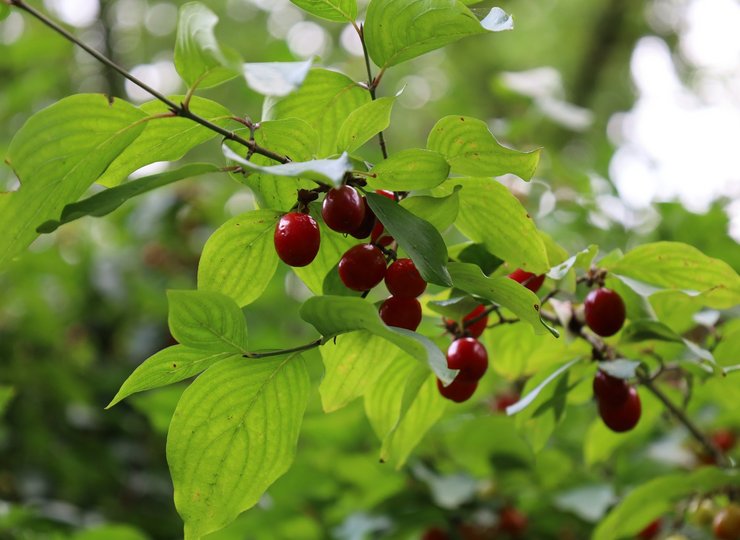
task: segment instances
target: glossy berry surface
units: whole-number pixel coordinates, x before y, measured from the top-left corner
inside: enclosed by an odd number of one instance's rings
[[[651,540],[657,537],[660,532],[661,528],[661,521],[659,517],[650,523],[638,534],[638,538],[645,540]]]
[[[451,384],[445,387],[441,381],[437,378],[437,384],[440,394],[447,399],[459,403],[466,401],[473,395],[477,387],[478,382],[470,382],[462,379],[458,376]]]
[[[422,318],[422,310],[421,305],[416,298],[408,298],[391,296],[382,303],[379,312],[381,318],[387,325],[406,329],[414,331],[418,328]]]
[[[421,276],[418,270],[412,260],[407,258],[403,258],[397,260],[388,267],[385,277],[385,283],[390,293],[396,297],[415,298],[419,296],[425,291],[427,284]]]
[[[604,288],[599,288],[591,291],[587,296],[584,302],[584,311],[586,323],[593,332],[600,336],[605,337],[611,336],[617,333],[621,328],[625,321],[626,315],[626,310],[625,305],[620,295],[616,292],[610,289]]]
[[[504,507],[499,514],[499,529],[504,532],[516,537],[520,537],[525,533],[528,523],[527,516],[515,508],[511,507]]]
[[[714,445],[723,452],[727,452],[731,450],[735,446],[736,440],[735,434],[731,430],[725,429],[719,429],[711,434],[711,439]]]
[[[536,275],[533,273],[527,272],[521,269],[518,269],[508,275],[508,277],[519,283],[524,284],[525,287],[536,293],[541,287],[545,279],[545,275]]]
[[[283,215],[277,224],[274,234],[274,245],[280,259],[287,264],[294,267],[302,267],[311,263],[318,253],[320,244],[320,234],[318,224],[310,215],[294,212]]]
[[[629,397],[629,385],[623,380],[609,375],[599,369],[596,374],[593,381],[593,392],[597,400],[611,406],[619,406]]]
[[[344,185],[338,188],[331,189],[327,194],[324,200],[322,208],[322,216],[327,226],[333,230],[342,233],[351,233],[357,230],[362,225],[365,214],[365,203],[363,199],[353,187]]]
[[[458,369],[460,372],[456,379],[464,380],[470,382],[476,382],[484,375],[488,367],[488,356],[485,347],[477,340],[473,338],[462,338],[454,341],[447,350],[447,364],[450,369]]]
[[[386,261],[382,252],[376,247],[369,244],[362,244],[352,247],[344,254],[339,263],[338,270],[340,278],[345,285],[352,290],[361,291],[369,290],[377,285],[383,280],[386,269]]]
[[[599,413],[605,425],[613,431],[619,433],[628,431],[634,428],[637,424],[641,415],[641,404],[639,396],[634,387],[629,387],[629,391],[627,399],[620,405],[615,406],[605,402],[599,402]]]
[[[715,537],[722,540],[740,540],[740,505],[732,503],[718,512],[713,521],[713,529]]]
[[[364,239],[369,236],[377,224],[377,220],[374,213],[370,208],[366,198],[362,198],[364,209],[364,216],[362,222],[359,226],[360,227],[349,233],[354,237],[358,239]]]

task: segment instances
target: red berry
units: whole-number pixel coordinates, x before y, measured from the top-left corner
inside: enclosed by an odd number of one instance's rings
[[[415,298],[422,294],[426,288],[427,284],[423,279],[412,260],[407,258],[403,258],[397,260],[388,267],[385,277],[385,283],[390,293],[396,297]]]
[[[379,312],[381,318],[387,325],[415,331],[421,322],[422,316],[422,310],[421,305],[416,298],[408,298],[391,296],[382,303]]]
[[[308,214],[294,212],[283,215],[276,226],[274,237],[274,245],[280,259],[287,264],[294,267],[301,267],[310,264],[317,255],[320,244],[320,235],[319,228],[315,220]]]
[[[471,382],[476,382],[484,375],[488,367],[488,357],[486,349],[480,342],[473,338],[462,338],[454,341],[447,350],[447,364],[450,369],[456,369],[460,370],[456,380],[459,379]]]
[[[362,198],[356,190],[350,186],[344,185],[340,187],[331,189],[327,194],[324,200],[322,208],[322,217],[329,228],[341,233],[351,233],[355,231],[362,225],[365,213],[365,204]]]
[[[358,239],[363,239],[368,237],[376,226],[377,220],[374,213],[370,208],[366,198],[363,197],[364,215],[362,222],[358,228],[349,234]]]
[[[477,319],[474,323],[465,326],[465,334],[472,337],[477,338],[482,334],[486,327],[488,322],[488,315],[484,316],[478,319],[486,309],[484,305],[479,305],[464,317],[463,324],[470,320]],[[452,328],[453,329],[457,328],[456,322],[450,319],[442,319],[448,329]]]
[[[605,288],[598,288],[590,292],[587,296],[584,302],[584,308],[586,323],[597,335],[604,337],[611,336],[618,332],[624,323],[626,316],[626,310],[625,305],[620,295],[615,291]]]
[[[339,263],[338,269],[339,275],[342,281],[348,288],[358,291],[364,291],[369,290],[377,285],[383,280],[386,269],[386,261],[382,252],[376,247],[370,244],[361,244],[351,248],[344,254]]]
[[[527,272],[521,269],[518,269],[508,275],[508,277],[522,284],[527,288],[536,293],[541,287],[545,279],[545,274],[537,275],[533,273]]]
[[[445,387],[441,381],[437,379],[438,390],[442,396],[452,401],[459,403],[466,401],[473,395],[477,387],[478,382],[470,382],[462,379],[458,376],[452,383]]]
[[[732,503],[729,506],[719,511],[715,517],[713,523],[713,529],[715,537],[722,540],[740,540],[740,505]]]
[[[593,391],[595,396],[599,402],[603,402],[610,406],[619,406],[629,397],[629,385],[623,380],[612,376],[600,370],[596,374],[593,381]]]
[[[599,401],[599,413],[605,425],[611,430],[619,433],[628,431],[634,428],[638,422],[641,415],[641,402],[638,394],[634,387],[629,387],[629,393],[627,399],[620,405],[615,406],[603,401]]]
[[[516,403],[520,400],[520,395],[516,393],[512,392],[508,392],[495,396],[495,408],[497,412],[505,413],[507,408],[512,405]]]
[[[523,535],[527,527],[528,523],[527,516],[515,508],[511,507],[504,507],[499,514],[499,529],[515,537]]]
[[[661,529],[661,519],[657,518],[646,526],[638,535],[638,538],[645,540],[650,540],[656,537],[659,533]]]
[[[714,445],[723,452],[727,452],[731,450],[735,445],[736,441],[735,434],[731,430],[725,429],[720,429],[711,434],[711,438]]]
[[[383,236],[384,231],[384,227],[380,220],[376,219],[375,225],[371,233],[371,242],[384,246],[384,247],[390,245],[394,241],[393,237],[387,235]],[[376,193],[392,200],[395,201],[395,196],[392,191],[384,190],[376,190]]]

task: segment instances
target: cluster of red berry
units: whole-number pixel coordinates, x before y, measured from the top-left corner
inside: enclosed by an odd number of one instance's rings
[[[523,538],[528,528],[528,517],[518,509],[511,506],[505,506],[499,510],[497,524],[487,526],[474,523],[463,522],[452,526],[453,532],[449,532],[447,528],[435,527],[426,530],[420,540],[449,540],[456,538],[463,540],[480,540],[498,538],[505,538],[510,539]]]

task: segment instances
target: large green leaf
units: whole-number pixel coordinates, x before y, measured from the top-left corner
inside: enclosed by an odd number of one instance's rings
[[[105,169],[144,129],[144,112],[121,100],[110,100],[103,95],[83,94],[67,97],[35,114],[18,130],[9,147],[6,161],[14,170],[22,185],[16,192],[0,194],[0,230],[4,231],[0,239],[0,268],[25,249],[37,236],[36,228],[46,221],[58,217],[65,205],[78,199]]]
[[[235,352],[214,352],[191,348],[181,345],[175,345],[159,351],[139,365],[123,384],[116,395],[106,408],[110,408],[127,397],[135,393],[164,386],[175,383],[194,376],[216,363],[235,356]]]
[[[375,165],[371,171],[371,176],[367,179],[368,185],[374,189],[387,189],[395,191],[406,191],[427,189],[435,187],[446,180],[450,170],[450,166],[441,154],[429,150],[419,149],[407,149],[396,153]]]
[[[203,4],[196,2],[190,2],[181,6],[179,12],[174,58],[175,67],[180,75],[189,87],[205,88],[215,86],[235,77],[240,73],[241,65],[241,60],[236,52],[220,45],[215,37],[214,29],[219,20],[217,15]]]
[[[187,165],[175,170],[144,177],[112,188],[107,189],[81,201],[65,205],[58,220],[50,220],[37,227],[37,233],[51,233],[61,226],[86,216],[102,217],[114,211],[128,200],[158,188],[180,180],[209,173],[217,172],[221,169],[215,165],[204,163],[197,163]]]
[[[685,291],[691,294],[699,294],[703,303],[708,306],[720,309],[730,308],[740,304],[740,276],[724,261],[706,256],[696,248],[679,242],[656,242],[637,247],[612,264],[605,265],[610,272],[662,289]]]
[[[446,197],[417,196],[405,198],[400,202],[401,206],[417,216],[422,218],[430,223],[442,233],[453,224],[457,217],[459,209],[459,198],[456,190]]]
[[[274,358],[254,359],[236,358],[222,361],[208,369],[185,391],[174,414],[167,438],[167,458],[174,486],[175,506],[185,522],[185,540],[195,540],[230,523],[242,512],[255,505],[269,486],[289,468],[293,460],[301,423],[308,399],[310,383],[304,360],[299,354]]]
[[[429,149],[444,155],[451,166],[453,172],[461,175],[478,176],[498,176],[506,174],[514,174],[525,180],[531,179],[539,162],[540,149],[527,152],[522,152],[504,147],[499,143],[483,121],[471,117],[457,116],[447,116],[438,121],[429,134],[427,145]]]
[[[448,369],[446,358],[435,344],[420,334],[400,328],[386,326],[380,318],[374,305],[361,298],[338,296],[320,296],[310,298],[301,306],[300,315],[307,322],[314,326],[326,341],[338,335],[359,330],[365,330],[392,343],[430,368],[445,383],[451,382],[458,371]]]
[[[169,316],[168,320],[171,333],[180,344],[196,349],[217,352],[231,352],[243,354],[247,352],[247,332],[246,325],[242,312],[234,300],[222,294],[208,291],[171,290],[167,292],[169,303]]]
[[[332,21],[339,22],[353,22],[357,16],[357,0],[290,0],[293,4],[318,17]]]
[[[483,178],[454,178],[434,190],[438,195],[451,193],[456,185],[463,186],[459,193],[460,201],[460,209],[456,225],[459,230],[473,241],[484,244],[489,252],[517,267],[538,274],[548,271],[550,266],[546,248],[530,215],[517,198],[513,196],[505,186],[494,180]]]
[[[486,277],[475,264],[451,262],[448,266],[455,287],[469,293],[492,301],[510,310],[522,320],[529,323],[537,335],[550,331],[555,337],[559,336],[558,332],[543,321],[540,316],[540,305],[539,298],[530,290],[513,280],[505,276],[495,277]]]
[[[507,29],[496,18],[488,17],[480,22],[475,16],[462,2],[454,0],[373,0],[369,5],[364,28],[368,51],[375,64],[383,68],[389,67],[411,59],[466,37],[486,32]],[[501,10],[493,10],[495,16]]]
[[[118,156],[98,179],[97,183],[107,186],[114,186],[119,184],[135,171],[144,166],[158,161],[174,161],[180,159],[193,148],[215,137],[216,133],[186,118],[173,117],[151,119],[146,123],[143,133]],[[234,122],[228,119],[231,115],[228,109],[213,101],[193,96],[190,103],[190,109],[196,114],[222,127],[227,127]],[[155,100],[140,105],[140,109],[151,116],[161,115],[168,112],[167,106],[159,101]],[[184,96],[169,96],[174,101],[181,101]]]
[[[356,398],[364,395],[366,391],[374,386],[391,362],[394,362],[400,351],[391,343],[366,331],[358,331],[340,336],[334,341],[324,344],[320,349],[325,369],[325,374],[319,387],[324,411],[329,412],[342,408]]]
[[[318,132],[320,144],[317,157],[327,157],[336,152],[338,134],[341,126],[353,111],[371,100],[367,90],[357,85],[352,79],[338,72],[317,68],[311,70],[300,88],[295,92],[282,99],[267,98],[262,119],[267,120],[298,118],[306,122]]]
[[[676,502],[686,498],[692,494],[705,494],[717,489],[740,485],[740,475],[737,471],[725,470],[713,467],[706,467],[690,472],[684,472],[658,477],[635,488],[599,523],[594,532],[591,540],[615,540],[623,538],[633,537],[652,521],[672,511]]]
[[[340,128],[337,139],[337,151],[346,151],[351,153],[358,149],[375,135],[383,131],[390,125],[391,111],[396,99],[395,97],[383,97],[360,106],[349,115]]]
[[[213,291],[229,296],[241,307],[256,301],[265,290],[276,270],[278,263],[278,257],[274,247],[273,237],[276,225],[280,217],[280,213],[270,210],[258,210],[245,213],[231,219],[218,228],[209,239],[203,249],[198,268],[198,288],[202,290]]]
[[[367,193],[366,199],[370,207],[389,233],[414,262],[421,275],[427,282],[445,286],[451,286],[452,282],[446,267],[448,256],[447,249],[443,239],[437,229],[427,221],[416,216],[395,202],[383,196],[373,193]]]

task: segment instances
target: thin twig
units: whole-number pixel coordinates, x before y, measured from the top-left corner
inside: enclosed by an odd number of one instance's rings
[[[303,345],[292,348],[262,352],[248,352],[241,355],[245,358],[255,359],[268,357],[279,356],[296,352],[300,352],[318,347],[323,343],[323,338],[319,338],[319,339]]]
[[[364,57],[368,80],[367,84],[367,88],[373,101],[376,99],[376,89],[384,73],[382,68],[377,77],[378,78],[373,78],[369,55],[364,36],[364,28],[353,23],[355,29],[358,34],[362,45]],[[384,159],[388,158],[387,148],[383,132],[381,131],[378,135],[379,146]]]

